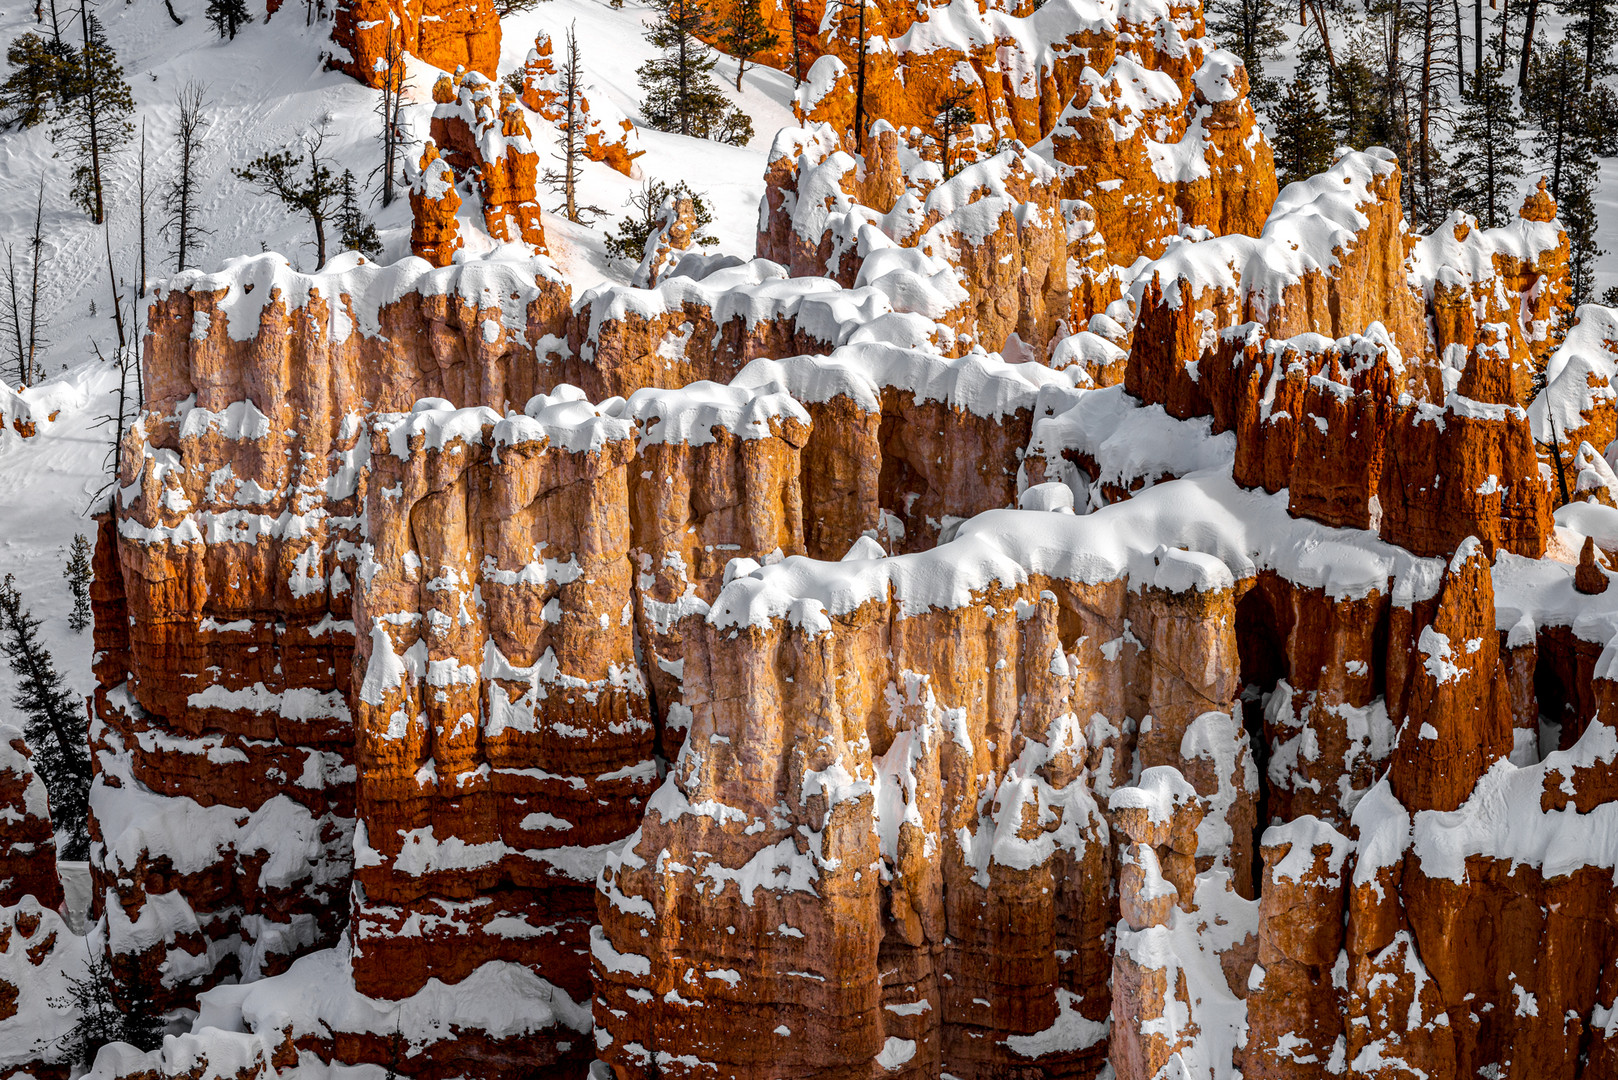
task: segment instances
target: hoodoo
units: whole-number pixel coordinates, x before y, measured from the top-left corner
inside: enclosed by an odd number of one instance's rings
[[[0,625],[27,731],[0,724],[0,1080],[267,1080],[361,1068],[390,1078],[1270,1080],[1618,1076],[1618,508],[1618,312],[1591,303],[1580,209],[1545,182],[1474,213],[1435,205],[1429,165],[1371,145],[1296,167],[1297,133],[1260,116],[1279,90],[1215,41],[1200,2],[941,3],[669,5],[654,33],[780,90],[750,160],[735,127],[657,131],[656,111],[561,48],[581,31],[541,5],[343,1],[320,36],[332,63],[383,93],[389,173],[377,230],[345,202],[343,251],[311,267],[270,251],[176,270],[145,293],[117,404],[115,474],[96,500],[88,709],[45,722],[44,669],[17,661],[20,618]],[[62,745],[90,749],[88,865],[58,861],[63,801]],[[52,445],[55,398],[4,389],[0,454]],[[97,1001],[168,1038],[80,1040]],[[636,200],[603,242],[578,176]],[[535,47],[502,71],[501,15]],[[698,135],[713,161],[675,173],[669,155]],[[319,230],[338,217],[317,189],[297,204]],[[617,9],[553,0],[588,25]]]

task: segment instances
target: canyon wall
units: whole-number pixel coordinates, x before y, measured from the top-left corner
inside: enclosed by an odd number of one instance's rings
[[[1607,1076],[1616,1067],[1611,643],[1618,635],[1618,591],[1605,588],[1618,533],[1609,466],[1618,315],[1566,309],[1567,241],[1542,190],[1501,230],[1457,218],[1418,238],[1399,213],[1399,166],[1387,151],[1353,153],[1279,194],[1238,63],[1205,42],[1200,7],[1129,6],[1113,13],[1053,0],[1036,10],[890,9],[870,28],[882,77],[863,132],[846,112],[853,9],[819,21],[802,115],[770,151],[755,259],[695,253],[676,203],[635,281],[577,295],[544,253],[466,258],[454,182],[477,172],[487,231],[543,249],[526,119],[477,63],[443,81],[412,201],[414,257],[383,268],[351,253],[306,276],[269,253],[170,281],[150,308],[144,415],[130,428],[96,548],[93,839],[95,949],[198,1021],[152,1054],[104,1051],[95,1078],[261,1076],[305,1065],[367,1065],[413,1077],[1117,1076]],[[20,955],[65,978],[48,877],[0,928],[0,1013]],[[981,95],[984,127],[947,163],[911,113],[950,87]],[[529,108],[555,111],[553,69],[538,42],[523,77]],[[36,809],[0,839],[8,868],[48,834]],[[952,20],[987,32],[968,49],[928,49]]]

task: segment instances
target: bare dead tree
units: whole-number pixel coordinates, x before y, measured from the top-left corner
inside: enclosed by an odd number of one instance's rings
[[[377,168],[381,173],[380,197],[383,208],[391,205],[395,198],[395,185],[399,170],[401,129],[400,120],[404,74],[403,51],[400,40],[397,16],[390,12],[388,16],[393,25],[383,54],[376,63],[383,73],[381,99],[376,109],[381,121],[379,136],[383,151],[383,163]]]
[[[582,96],[583,82],[581,62],[574,24],[568,30],[564,63],[560,72],[565,109],[561,124],[564,136],[561,152],[553,156],[561,163],[561,169],[547,170],[544,179],[548,186],[562,195],[562,204],[558,209],[570,222],[579,223],[603,212],[597,207],[579,205],[578,194],[580,160],[583,150],[583,127],[586,121]]]
[[[22,318],[21,293],[18,284],[14,247],[8,243],[6,247],[6,262],[4,284],[5,294],[0,299],[0,328],[10,337],[10,351],[15,353],[16,370],[19,383],[26,383],[27,354],[26,349],[26,332]]]
[[[127,343],[123,315],[121,294],[114,263],[110,239],[110,228],[104,223],[103,230],[112,301],[113,316],[118,337],[119,350],[125,349]]]
[[[147,282],[147,254],[146,233],[147,211],[146,178],[146,135],[145,122],[143,118],[141,132],[141,141],[138,162],[138,210],[139,232],[139,256],[137,296],[143,299],[146,294]]]
[[[43,239],[42,220],[44,183],[42,175],[40,180],[33,228],[29,243],[31,258],[31,276],[28,319],[28,337],[27,360],[24,366],[22,385],[27,386],[35,379],[38,353],[45,344],[40,333],[39,318],[39,301],[40,269],[43,259]]]
[[[189,82],[178,92],[176,100],[179,111],[175,138],[179,159],[177,169],[164,194],[164,202],[168,217],[164,227],[174,240],[173,254],[176,272],[185,269],[191,258],[195,244],[211,232],[199,226],[197,204],[200,186],[200,160],[205,141],[205,133],[211,122],[207,114],[206,88],[195,82]]]

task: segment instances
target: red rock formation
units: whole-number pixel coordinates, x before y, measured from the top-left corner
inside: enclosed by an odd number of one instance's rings
[[[436,105],[431,123],[431,137],[446,163],[461,177],[476,174],[486,231],[493,239],[509,242],[521,241],[543,252],[545,241],[537,192],[538,154],[531,142],[527,122],[513,92],[498,85],[475,70],[442,77],[433,89]],[[437,203],[433,210],[442,215],[444,203]]]
[[[1387,774],[1393,795],[1410,810],[1453,810],[1463,802],[1486,769],[1511,751],[1509,702],[1494,624],[1494,593],[1488,557],[1476,539],[1460,545],[1446,572],[1433,619],[1420,633],[1413,658],[1409,701]]]
[[[64,900],[56,869],[56,846],[45,785],[32,768],[32,753],[19,729],[0,724],[0,820],[4,826],[0,833],[0,908],[14,907],[30,896],[46,909],[58,909]]]
[[[1266,831],[1263,844],[1264,878],[1258,917],[1258,953],[1247,993],[1248,1037],[1236,1063],[1244,1076],[1259,1080],[1308,1080],[1332,1076],[1331,1061],[1345,1027],[1341,995],[1333,985],[1333,974],[1343,942],[1344,874],[1352,843],[1328,824],[1310,816],[1302,816]]]
[[[411,185],[409,193],[412,215],[411,252],[437,267],[449,266],[454,260],[454,255],[463,245],[456,216],[462,201],[455,189],[455,177],[453,171],[439,155],[436,143],[430,137],[425,143],[416,178]]]
[[[334,48],[328,63],[376,88],[388,77],[391,58],[401,51],[413,55],[433,66],[449,71],[465,68],[495,79],[501,46],[500,22],[493,6],[484,0],[337,0],[331,36]]]

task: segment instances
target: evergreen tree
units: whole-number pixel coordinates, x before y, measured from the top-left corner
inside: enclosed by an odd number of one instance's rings
[[[1486,61],[1464,97],[1464,107],[1452,131],[1452,180],[1450,195],[1453,205],[1475,216],[1485,227],[1494,228],[1508,223],[1515,209],[1517,185],[1522,176],[1523,155],[1517,139],[1519,123],[1510,88],[1502,83],[1500,68]]]
[[[1209,35],[1241,58],[1249,78],[1251,97],[1263,105],[1276,100],[1280,89],[1279,83],[1265,74],[1265,64],[1276,57],[1286,38],[1283,28],[1287,13],[1279,0],[1208,0],[1204,7]]]
[[[373,259],[380,258],[382,248],[375,226],[361,208],[358,199],[355,178],[350,170],[345,170],[338,184],[338,205],[335,222],[338,228],[341,248],[345,250],[355,250]]]
[[[1558,0],[1558,6],[1569,19],[1566,29],[1567,40],[1574,43],[1582,61],[1583,91],[1588,93],[1592,90],[1594,81],[1609,74],[1613,68],[1608,58],[1618,31],[1618,0]]]
[[[64,572],[73,600],[73,607],[68,619],[71,630],[76,634],[81,633],[92,624],[90,589],[92,577],[91,546],[85,536],[77,534],[70,547],[69,558]]]
[[[6,60],[11,72],[0,86],[0,124],[25,128],[36,126],[49,118],[63,90],[71,80],[75,62],[72,49],[60,41],[30,31],[21,35],[8,46]]]
[[[237,176],[263,193],[275,197],[290,211],[307,214],[315,231],[318,268],[327,262],[327,225],[340,198],[339,185],[323,156],[324,143],[330,133],[324,119],[316,130],[306,132],[298,144],[260,155],[245,168],[235,170]]]
[[[119,1003],[110,966],[102,953],[93,952],[83,978],[70,978],[65,995],[49,999],[49,1005],[58,1010],[72,1010],[76,1018],[74,1025],[55,1045],[79,1069],[86,1069],[93,1063],[98,1051],[106,1045],[123,1042],[147,1052],[162,1048],[165,1022],[154,1000],[156,987],[149,985],[137,966],[135,976],[122,986],[123,1008]]]
[[[1331,123],[1317,103],[1314,89],[1300,70],[1270,113],[1275,128],[1274,157],[1279,179],[1282,185],[1306,178],[1324,170],[1331,165],[1335,144]]]
[[[727,102],[712,75],[718,60],[695,35],[708,27],[706,15],[698,0],[658,0],[659,17],[648,30],[648,40],[662,52],[660,56],[644,63],[636,72],[645,97],[641,106],[650,126],[658,130],[740,144],[750,140],[752,133],[750,120]]]
[[[82,43],[52,138],[59,143],[65,143],[76,157],[71,193],[76,203],[99,225],[106,219],[103,180],[105,160],[133,138],[134,97],[98,17],[81,2]]]
[[[771,51],[779,45],[779,37],[769,26],[762,13],[761,0],[739,0],[728,19],[724,23],[720,37],[721,47],[738,61],[735,87],[739,93],[746,64],[759,53]]]
[[[617,232],[606,235],[606,250],[610,256],[624,259],[638,266],[644,257],[647,240],[661,228],[663,205],[670,196],[690,197],[697,227],[693,239],[694,244],[705,247],[717,244],[718,240],[705,232],[713,219],[712,211],[704,195],[691,189],[684,181],[671,185],[654,180],[644,183],[640,191],[631,195],[627,205],[631,212],[620,220]]]
[[[1353,56],[1340,63],[1328,91],[1328,104],[1337,142],[1361,150],[1373,145],[1398,146],[1391,120],[1386,80],[1373,70],[1363,57]]]
[[[953,176],[961,169],[960,161],[951,158],[952,145],[959,136],[970,132],[970,126],[976,121],[976,114],[970,103],[971,93],[964,91],[954,93],[946,98],[940,110],[934,117],[933,124],[941,153],[941,162],[946,179]]]
[[[222,39],[227,38],[233,40],[242,26],[254,20],[244,0],[209,0],[206,9],[206,16]]]
[[[0,581],[0,652],[8,661],[17,682],[12,703],[23,718],[24,735],[35,756],[35,766],[49,794],[53,822],[61,839],[62,858],[79,861],[88,857],[87,813],[91,772],[83,704],[65,685],[38,634],[41,622],[25,610],[11,574]]]
[[[1570,241],[1570,289],[1574,305],[1587,302],[1592,296],[1594,262],[1603,253],[1595,243],[1596,218],[1594,196],[1598,172],[1596,119],[1590,97],[1584,90],[1585,71],[1582,50],[1572,41],[1565,39],[1548,48],[1534,50],[1529,66],[1529,77],[1521,93],[1526,116],[1540,128],[1534,143],[1537,158],[1548,176],[1550,193],[1557,203],[1559,216]]]

